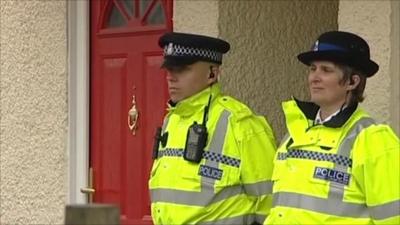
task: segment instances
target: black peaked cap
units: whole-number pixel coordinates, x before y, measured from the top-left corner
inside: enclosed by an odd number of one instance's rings
[[[222,58],[223,54],[228,52],[230,48],[230,44],[224,40],[212,37],[201,35],[194,34],[173,32],[169,32],[160,37],[159,42],[159,46],[164,49],[164,58],[163,67],[179,66],[188,65],[192,64],[198,61],[203,61],[210,62],[218,64],[222,64]]]
[[[320,35],[319,37],[312,47],[311,51],[303,52],[296,57],[303,63],[307,65],[310,65],[312,61],[319,60],[326,60],[347,65],[356,69],[363,73],[367,77],[373,76],[379,69],[379,65],[370,59],[370,49],[368,43],[364,39],[357,35],[352,33],[340,31],[330,31]]]

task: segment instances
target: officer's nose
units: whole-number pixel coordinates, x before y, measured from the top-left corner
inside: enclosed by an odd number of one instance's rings
[[[176,77],[174,73],[170,71],[167,70],[166,77],[167,81],[171,82],[176,81]]]
[[[313,70],[315,71],[310,71],[309,74],[308,79],[309,83],[318,83],[320,80],[320,74],[318,70]]]

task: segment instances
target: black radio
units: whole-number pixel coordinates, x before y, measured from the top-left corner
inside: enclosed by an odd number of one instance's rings
[[[194,122],[189,128],[187,135],[186,143],[183,156],[185,160],[198,163],[201,161],[204,149],[207,143],[207,130],[205,126],[201,124],[197,124],[197,122]]]
[[[187,134],[185,147],[183,156],[185,160],[193,162],[199,163],[203,157],[204,148],[206,147],[207,143],[208,131],[207,133],[206,123],[208,119],[208,113],[212,96],[210,95],[207,106],[205,108],[203,116],[203,123],[198,125],[195,121],[189,128]]]

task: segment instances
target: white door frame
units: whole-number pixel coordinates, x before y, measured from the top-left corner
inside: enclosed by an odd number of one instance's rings
[[[89,8],[89,0],[77,0],[71,1],[67,1],[68,41],[68,116],[69,120],[68,139],[68,186],[68,195],[67,204],[78,204],[87,202],[87,195],[80,193],[80,188],[87,187],[89,160],[89,113],[90,103],[89,99],[90,69],[90,54],[89,50],[90,38],[90,28],[89,23],[90,19]]]

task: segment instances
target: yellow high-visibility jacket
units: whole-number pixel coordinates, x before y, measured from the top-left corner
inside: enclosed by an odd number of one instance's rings
[[[317,125],[313,123],[319,107],[311,103],[293,100],[283,103],[283,109],[285,114],[288,131],[288,135],[278,149],[274,162],[273,181],[273,207],[264,224],[400,224],[400,144],[399,139],[389,126],[375,123],[365,112],[356,105],[347,107],[331,119],[323,124]]]
[[[157,159],[154,160],[149,182],[152,218],[155,224],[250,224],[255,221],[263,222],[272,204],[272,185],[271,180],[273,159],[276,149],[275,142],[271,128],[263,117],[255,116],[247,106],[232,98],[221,94],[219,83],[215,84],[197,94],[179,102],[176,106],[170,106],[163,125],[163,134],[169,133],[165,146],[160,145]],[[188,128],[195,122],[202,125],[204,112],[211,95],[210,107],[206,124],[208,132],[208,140],[200,163],[186,161],[183,156]]]

